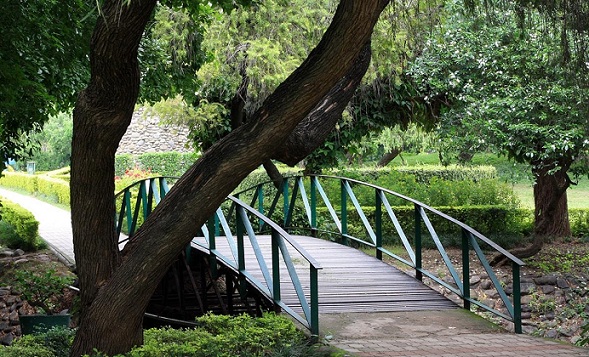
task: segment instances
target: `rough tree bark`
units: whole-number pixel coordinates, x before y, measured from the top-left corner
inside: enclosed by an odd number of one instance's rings
[[[277,152],[300,122],[306,117],[350,69],[369,40],[374,25],[388,0],[369,1],[341,0],[331,25],[319,45],[290,77],[282,83],[250,120],[210,148],[179,180],[125,247],[122,255],[118,257],[114,225],[114,154],[119,141],[130,121],[138,90],[137,48],[142,32],[155,4],[155,0],[136,0],[128,3],[114,0],[104,2],[92,41],[91,65],[92,75],[90,84],[80,95],[74,114],[74,128],[71,189],[75,253],[82,293],[82,313],[71,356],[92,353],[95,348],[108,354],[124,353],[142,342],[142,316],[150,297],[169,266],[223,200],[246,175]]]
[[[571,184],[571,181],[566,172],[568,165],[553,174],[549,174],[548,168],[544,168],[533,171],[536,181],[533,189],[535,206],[534,215],[534,229],[532,235],[532,244],[523,248],[517,248],[510,252],[515,256],[521,259],[533,256],[540,252],[544,245],[549,239],[554,238],[566,237],[571,235],[566,191]],[[496,266],[506,264],[508,261],[501,255],[497,255],[491,260],[491,264]]]

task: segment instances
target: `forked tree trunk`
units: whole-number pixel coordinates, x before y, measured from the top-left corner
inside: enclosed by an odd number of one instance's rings
[[[105,0],[92,41],[91,67],[92,75],[88,88],[81,93],[74,113],[75,131],[73,140],[71,189],[75,252],[82,292],[82,314],[71,355],[91,354],[95,348],[109,355],[127,352],[135,345],[142,343],[142,316],[154,290],[172,262],[231,191],[255,168],[276,154],[297,126],[340,81],[354,66],[369,41],[373,27],[388,0],[369,1],[341,0],[331,25],[320,43],[304,62],[265,102],[248,123],[241,126],[212,147],[182,176],[125,247],[120,258],[116,254],[117,245],[114,229],[114,154],[119,141],[130,121],[138,90],[137,49],[142,32],[155,4],[155,0],[135,0],[128,2]],[[322,108],[327,112],[334,107]]]

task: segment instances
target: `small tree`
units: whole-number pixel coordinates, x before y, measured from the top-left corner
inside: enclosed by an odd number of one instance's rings
[[[525,256],[533,254],[540,250],[546,236],[562,237],[570,235],[567,208],[566,190],[573,183],[568,174],[571,165],[589,151],[589,73],[567,63],[561,56],[561,37],[551,34],[537,17],[533,17],[525,29],[517,26],[517,13],[510,10],[493,10],[481,15],[466,16],[454,1],[451,12],[456,14],[450,18],[439,37],[432,39],[423,54],[414,64],[412,71],[415,78],[421,81],[422,89],[430,96],[448,96],[447,108],[440,118],[442,140],[453,143],[456,147],[476,149],[491,146],[515,161],[530,165],[534,177],[535,223],[533,247],[515,253]]]

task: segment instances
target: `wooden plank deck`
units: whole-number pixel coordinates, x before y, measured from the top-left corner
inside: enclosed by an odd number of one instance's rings
[[[389,312],[452,309],[458,306],[414,278],[387,264],[356,249],[325,240],[303,236],[294,236],[297,241],[322,267],[318,275],[319,297],[319,312],[323,314],[347,312]],[[285,264],[281,264],[281,292],[282,300],[295,311],[300,312],[301,307],[288,275]],[[309,296],[310,278],[308,264],[304,258],[293,249],[289,249],[293,261],[306,296]],[[265,282],[249,240],[245,237],[246,268],[258,281]],[[271,236],[256,236],[271,274]],[[218,237],[216,242],[218,250],[228,257],[232,257],[225,238]]]

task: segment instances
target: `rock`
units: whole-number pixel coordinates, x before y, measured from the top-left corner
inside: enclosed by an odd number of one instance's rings
[[[555,330],[552,329],[547,331],[546,332],[544,336],[548,338],[555,339],[558,337],[558,332]]]
[[[491,281],[492,280],[484,279],[486,280],[482,280],[480,284],[480,288],[484,290],[490,290],[493,285]]]
[[[545,275],[547,276],[542,276],[535,278],[534,279],[535,283],[539,285],[556,285],[557,283],[557,276],[555,275]]]
[[[533,325],[526,325],[522,326],[522,332],[525,334],[531,335],[537,331],[537,327]]]
[[[520,285],[521,293],[522,295],[526,295],[531,294],[535,291],[536,291],[536,285],[532,282],[522,282]]]
[[[473,286],[473,287],[481,282],[481,277],[478,275],[473,275],[469,280],[470,285]]]
[[[14,256],[19,257],[24,255],[25,254],[24,250],[20,249],[16,249],[14,252]]]
[[[489,298],[498,298],[499,296],[498,292],[495,290],[485,290],[483,293]]]
[[[19,325],[19,317],[17,312],[15,311],[14,311],[9,314],[9,322],[13,325]]]
[[[10,346],[12,343],[14,339],[14,336],[11,334],[13,333],[7,333],[0,337],[0,344],[4,345],[5,346]]]
[[[532,315],[531,312],[522,312],[521,317],[523,319],[531,319]]]
[[[550,294],[554,293],[556,289],[555,286],[551,285],[542,285],[541,287],[541,291],[545,294]]]
[[[568,289],[570,288],[569,284],[566,279],[562,278],[558,278],[557,281],[557,286],[562,289]]]
[[[23,259],[19,259],[13,262],[15,263],[13,264],[18,265],[23,264],[28,262],[30,261],[26,258],[21,258]]]
[[[4,251],[0,251],[0,256],[5,257],[12,257],[14,256],[14,252],[11,250],[2,250]]]

